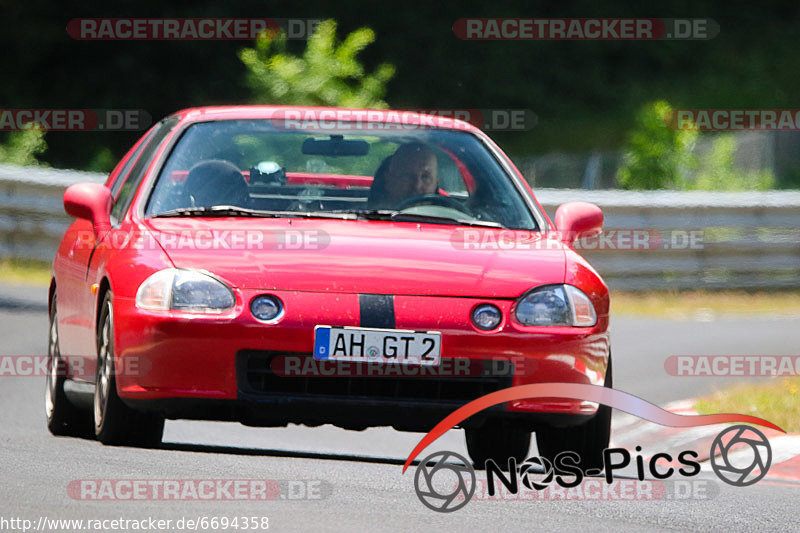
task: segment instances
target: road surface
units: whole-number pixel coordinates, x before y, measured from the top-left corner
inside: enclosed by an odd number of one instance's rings
[[[104,446],[92,440],[51,437],[43,424],[43,377],[0,377],[0,461],[3,481],[0,485],[0,531],[23,523],[2,520],[27,519],[36,527],[41,519],[112,520],[172,520],[169,530],[178,530],[178,521],[208,517],[269,517],[269,531],[492,531],[618,531],[709,530],[719,531],[800,530],[797,508],[800,485],[762,484],[740,489],[721,484],[712,472],[704,472],[698,477],[713,485],[712,496],[652,501],[473,501],[454,513],[436,513],[423,506],[414,492],[414,466],[403,476],[400,465],[422,435],[381,428],[355,432],[328,427],[315,428],[255,429],[231,423],[168,421],[163,448],[152,450]],[[667,375],[662,365],[669,355],[724,354],[796,354],[800,345],[800,320],[787,318],[693,322],[613,317],[612,328],[616,387],[658,404],[707,392],[726,383],[720,379],[680,378]],[[82,480],[121,480],[264,479],[280,481],[283,496],[271,501],[90,501],[69,490]],[[40,289],[0,287],[0,355],[46,354],[46,293]],[[422,454],[444,449],[466,454],[461,431],[451,431]],[[106,529],[113,531],[114,523],[106,521]]]

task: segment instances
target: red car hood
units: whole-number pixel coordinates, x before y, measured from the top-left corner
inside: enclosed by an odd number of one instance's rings
[[[500,234],[499,230],[401,222],[314,219],[259,219],[237,218],[210,219],[196,218],[154,218],[145,222],[177,267],[203,269],[215,274],[235,287],[260,289],[355,293],[489,297],[514,298],[539,284],[564,282],[565,277],[565,253],[560,246],[501,249],[491,245]],[[465,249],[462,232],[474,230],[491,249]],[[504,236],[526,239],[528,243],[539,241],[543,236],[536,232],[504,232]]]

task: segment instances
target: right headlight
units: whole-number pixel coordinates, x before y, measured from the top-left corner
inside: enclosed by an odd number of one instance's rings
[[[570,285],[551,285],[535,289],[527,293],[518,301],[515,312],[517,320],[524,325],[535,326],[579,326],[584,327],[596,325],[597,319],[596,312],[589,298],[579,289]]]
[[[139,308],[151,310],[175,310],[196,313],[222,313],[234,307],[235,299],[233,292],[228,286],[208,274],[195,270],[170,268],[155,273],[146,279],[138,289],[136,297],[136,304]]]

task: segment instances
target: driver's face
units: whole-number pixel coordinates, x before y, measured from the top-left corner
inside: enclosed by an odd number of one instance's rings
[[[434,154],[428,153],[415,153],[396,154],[391,160],[385,186],[386,191],[392,202],[396,203],[415,196],[436,193],[438,181],[437,170],[437,160]]]

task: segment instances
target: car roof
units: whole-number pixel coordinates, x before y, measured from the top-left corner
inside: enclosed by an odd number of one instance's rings
[[[183,109],[169,116],[179,116],[182,123],[204,122],[214,120],[251,119],[265,119],[288,118],[311,121],[332,120],[414,125],[467,131],[481,135],[482,131],[466,121],[443,115],[447,113],[453,114],[456,110],[443,110],[441,115],[433,115],[409,110],[377,109],[356,109],[333,107],[308,106],[232,105],[230,106],[208,106]]]

